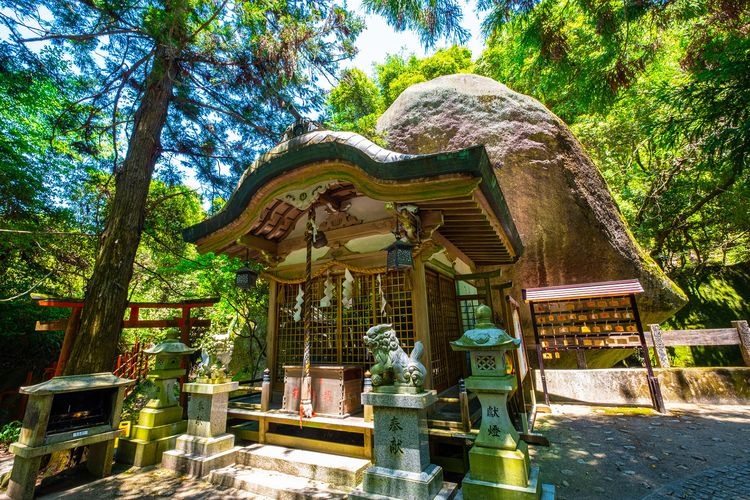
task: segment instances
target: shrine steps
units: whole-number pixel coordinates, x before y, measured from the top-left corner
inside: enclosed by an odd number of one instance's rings
[[[428,410],[428,427],[431,429],[445,429],[455,431],[466,431],[463,424],[463,420],[468,418],[472,426],[477,426],[481,418],[481,409],[478,398],[475,393],[467,393],[467,406],[462,409],[461,402],[458,391],[458,386],[454,386],[438,394],[438,400],[433,407]],[[467,411],[467,415],[462,414]]]
[[[429,409],[427,418],[428,430],[430,438],[430,453],[432,462],[442,467],[446,473],[452,473],[458,478],[468,471],[468,452],[470,448],[470,443],[467,439],[471,433],[471,429],[478,427],[481,416],[481,408],[475,393],[466,394],[466,404],[462,405],[458,386],[454,386],[438,394],[438,401]]]
[[[270,498],[285,499],[333,499],[344,498],[361,483],[364,472],[371,464],[369,460],[346,457],[311,451],[293,449],[279,446],[254,444],[238,450],[236,465],[212,471],[209,477],[211,483],[224,487],[232,487]]]

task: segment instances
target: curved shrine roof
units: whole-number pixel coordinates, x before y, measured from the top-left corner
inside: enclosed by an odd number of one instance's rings
[[[385,149],[356,133],[319,130],[306,133],[283,142],[258,158],[243,175],[228,202],[220,212],[196,225],[186,228],[183,233],[185,241],[196,243],[200,252],[212,251],[237,256],[245,255],[246,248],[273,254],[280,242],[290,234],[299,218],[304,216],[304,210],[287,200],[293,198],[289,193],[305,186],[326,186],[326,200],[340,202],[359,194],[377,200],[416,205],[420,211],[441,211],[441,221],[436,231],[477,264],[500,264],[514,262],[522,253],[522,245],[483,145],[455,151],[424,155],[402,154]]]

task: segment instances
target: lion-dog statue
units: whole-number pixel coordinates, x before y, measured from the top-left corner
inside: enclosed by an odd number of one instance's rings
[[[392,385],[422,389],[426,374],[426,368],[420,361],[424,348],[420,340],[416,343],[409,357],[402,348],[394,330],[391,324],[381,324],[372,327],[367,331],[363,338],[366,348],[373,354],[376,364],[370,369],[372,384],[374,388]]]

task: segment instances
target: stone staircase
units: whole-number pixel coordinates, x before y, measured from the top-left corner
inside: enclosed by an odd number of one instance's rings
[[[254,444],[238,450],[236,464],[212,471],[208,479],[211,483],[224,487],[232,487],[270,498],[286,500],[317,499],[343,499],[361,483],[364,471],[372,464],[367,460],[302,450],[292,449],[279,446]]]

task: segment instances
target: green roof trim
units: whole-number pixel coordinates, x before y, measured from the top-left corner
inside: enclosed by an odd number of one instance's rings
[[[517,257],[523,252],[523,246],[495,176],[484,146],[480,145],[455,151],[424,155],[403,155],[391,152],[387,155],[375,155],[358,147],[340,142],[331,141],[305,145],[294,149],[292,145],[284,152],[264,161],[268,154],[261,157],[259,166],[252,172],[244,175],[234,192],[221,211],[206,220],[183,230],[184,241],[193,243],[223,228],[239,218],[254,195],[265,185],[272,180],[313,163],[329,160],[337,160],[355,165],[371,177],[385,181],[411,181],[423,178],[433,178],[450,174],[468,174],[476,178],[481,178],[480,189],[488,201],[510,242]],[[377,157],[384,157],[388,161],[378,161]]]

